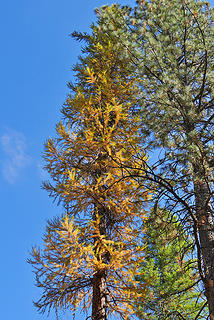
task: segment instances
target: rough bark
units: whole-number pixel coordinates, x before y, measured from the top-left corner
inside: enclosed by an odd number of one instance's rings
[[[209,314],[210,320],[214,320],[214,229],[213,210],[211,202],[211,192],[209,184],[209,180],[206,174],[205,165],[208,166],[206,159],[203,152],[199,156],[195,154],[195,159],[191,163],[193,170],[193,179],[195,199],[196,212],[198,233],[200,244],[200,255],[202,259],[203,271],[203,275],[201,275],[202,280],[204,284],[205,289],[205,293],[207,300],[209,310]],[[184,128],[186,132],[188,140],[191,145],[200,146],[200,149],[203,150],[203,144],[197,136],[194,141],[191,137],[190,132],[194,130],[196,126],[192,123],[191,119],[187,118],[184,122],[185,124]]]
[[[101,270],[96,270],[94,275],[93,278],[93,287],[92,308],[92,320],[107,320],[107,293],[106,274],[106,270],[104,269],[99,269]],[[98,213],[100,221],[99,226],[99,231],[101,235],[105,235],[106,236],[107,231],[106,224],[107,222],[105,208],[95,205],[95,211]],[[103,253],[100,258],[99,253],[98,251],[97,254],[97,258],[101,260],[104,264],[108,263],[110,257],[109,257],[107,253]],[[95,243],[100,240],[96,238],[95,238]],[[95,246],[95,251],[97,251],[97,249]],[[94,217],[96,220],[96,215]]]
[[[96,272],[93,278],[93,291],[92,310],[92,319],[95,320],[107,320],[106,309],[107,305],[106,286],[106,276],[105,271],[99,271],[97,272]]]
[[[204,181],[197,178],[194,184],[195,196],[196,206],[196,210],[198,221],[198,226],[202,257],[203,261],[204,272],[204,276],[205,294],[207,298],[209,309],[210,316],[210,320],[214,320],[214,231],[213,212],[210,200],[210,195],[208,183]]]

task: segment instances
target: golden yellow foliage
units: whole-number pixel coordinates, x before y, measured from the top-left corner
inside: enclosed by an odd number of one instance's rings
[[[90,221],[82,227],[78,227],[79,223],[67,216],[60,221],[60,219],[50,222],[47,231],[45,238],[45,248],[42,253],[34,248],[33,255],[34,259],[32,263],[37,270],[37,275],[40,280],[39,284],[46,288],[47,294],[42,296],[38,304],[42,311],[45,306],[57,308],[70,307],[71,310],[75,310],[80,306],[87,309],[92,304],[92,288],[93,276],[97,271],[104,270],[107,276],[108,304],[108,313],[118,313],[122,319],[129,319],[133,312],[132,307],[133,301],[140,297],[143,297],[145,292],[145,283],[143,284],[134,280],[139,273],[140,269],[140,264],[143,258],[144,247],[141,243],[141,229],[136,226],[126,227],[122,225],[111,231],[111,236],[101,234],[99,228],[99,217],[94,221]],[[104,255],[110,257],[109,261],[104,262],[102,258]]]
[[[118,313],[122,319],[130,319],[134,311],[132,310],[133,299],[144,295],[146,289],[136,280],[143,257],[143,247],[141,236],[143,232],[143,222],[145,218],[144,204],[150,197],[148,190],[139,190],[138,185],[135,181],[135,173],[133,168],[127,175],[123,168],[125,164],[127,169],[129,164],[135,162],[135,170],[139,169],[146,157],[139,147],[139,117],[132,112],[132,106],[136,104],[135,95],[138,89],[135,83],[136,79],[130,77],[124,68],[125,62],[118,57],[112,49],[114,44],[108,41],[93,28],[93,37],[86,38],[88,55],[75,68],[78,80],[75,86],[71,85],[74,94],[69,96],[62,110],[64,121],[57,125],[57,139],[47,141],[45,153],[46,168],[52,178],[52,182],[45,183],[44,187],[50,195],[63,203],[67,210],[67,215],[63,218],[49,222],[45,239],[45,248],[41,252],[35,249],[32,254],[33,258],[30,262],[34,266],[37,277],[37,285],[43,288],[43,294],[41,298],[36,304],[41,311],[52,308],[69,308],[74,311],[80,306],[84,309],[88,308],[94,303],[93,289],[95,285],[95,275],[102,274],[105,282],[106,309],[107,314]]]

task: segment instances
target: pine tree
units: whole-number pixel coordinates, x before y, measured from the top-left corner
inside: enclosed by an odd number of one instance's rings
[[[137,313],[140,319],[155,320],[206,319],[207,315],[206,298],[200,295],[199,281],[199,277],[197,273],[197,266],[196,259],[192,256],[193,246],[193,241],[184,230],[181,224],[177,222],[173,216],[168,211],[158,208],[152,211],[148,219],[145,224],[144,241],[147,245],[145,249],[145,256],[142,265],[141,274],[138,278],[141,282],[148,283],[146,297],[141,301],[140,297],[137,306]]]
[[[125,7],[121,8],[117,5],[110,7],[104,7],[98,12],[100,21],[100,30],[108,35],[110,39],[114,39],[123,44],[123,52],[122,57],[127,59],[127,69],[140,77],[139,85],[140,91],[138,103],[141,107],[142,131],[142,139],[153,155],[149,166],[138,173],[139,178],[143,171],[150,183],[156,186],[158,201],[164,202],[168,210],[177,216],[183,224],[188,232],[194,236],[198,262],[198,273],[203,284],[209,307],[209,319],[214,320],[214,244],[213,198],[214,138],[214,107],[213,103],[214,99],[214,58],[213,36],[214,26],[214,11],[206,1],[186,0],[174,0],[170,1],[162,0],[138,0],[135,9]],[[126,170],[130,170],[130,165]]]
[[[43,293],[40,299],[35,304],[39,311],[66,309],[70,308],[74,312],[79,307],[84,310],[91,310],[91,316],[93,320],[106,320],[108,315],[116,313],[123,319],[130,319],[134,313],[133,302],[145,294],[145,283],[137,281],[136,276],[140,271],[139,266],[143,259],[144,246],[142,240],[145,213],[144,204],[150,197],[149,190],[138,188],[138,184],[123,172],[121,164],[131,164],[137,151],[141,155],[141,160],[146,161],[145,153],[140,151],[139,144],[140,139],[139,124],[139,117],[131,111],[135,106],[138,88],[136,84],[136,77],[130,76],[126,70],[126,59],[119,59],[121,49],[119,44],[110,41],[93,26],[91,35],[74,33],[75,38],[86,41],[87,46],[83,49],[83,53],[74,69],[76,73],[76,84],[68,84],[72,91],[62,109],[63,120],[57,126],[57,138],[47,140],[44,157],[46,162],[46,168],[53,180],[44,184],[44,188],[49,192],[49,196],[59,201],[66,209],[66,215],[48,222],[46,233],[44,237],[44,249],[40,250],[35,248],[32,252],[32,258],[29,262],[33,265],[36,276],[37,286],[43,289]],[[136,164],[136,171],[142,164],[139,160]],[[115,164],[115,158],[121,165]]]

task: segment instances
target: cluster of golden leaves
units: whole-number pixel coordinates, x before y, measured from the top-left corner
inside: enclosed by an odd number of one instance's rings
[[[88,222],[84,227],[79,226],[74,220],[67,216],[60,221],[55,221],[54,228],[52,222],[45,237],[45,249],[41,252],[35,249],[33,250],[34,259],[33,263],[39,277],[41,286],[46,289],[45,293],[37,304],[41,311],[53,307],[56,309],[69,307],[73,312],[80,306],[83,310],[88,310],[92,302],[92,288],[93,276],[96,272],[104,270],[107,276],[106,280],[108,301],[108,314],[119,314],[122,319],[129,319],[134,312],[132,306],[137,299],[143,299],[147,283],[142,284],[135,280],[140,273],[140,264],[142,263],[144,252],[144,246],[141,241],[141,228],[120,226],[112,230],[110,239],[99,232],[99,217],[97,216],[96,220]],[[111,257],[108,263],[102,261],[103,254],[107,254]]]
[[[43,295],[36,305],[42,311],[48,308],[69,308],[74,311],[79,306],[85,310],[89,308],[92,302],[92,286],[93,276],[97,271],[105,270],[108,301],[108,314],[116,313],[120,315],[122,319],[129,319],[134,312],[132,307],[134,300],[145,294],[145,287],[136,280],[143,257],[143,245],[141,238],[145,216],[143,204],[150,196],[149,191],[140,189],[134,178],[134,170],[128,173],[124,170],[124,166],[134,162],[137,171],[146,159],[145,154],[139,150],[139,119],[137,115],[133,115],[131,108],[136,103],[135,96],[137,89],[134,79],[127,74],[124,67],[126,61],[120,61],[119,54],[115,55],[114,44],[108,40],[104,39],[94,30],[93,37],[87,39],[89,44],[87,48],[88,54],[86,58],[82,58],[81,64],[76,67],[78,83],[73,87],[74,94],[68,98],[62,110],[65,120],[57,126],[57,139],[48,141],[46,145],[45,159],[47,163],[46,167],[52,178],[53,182],[44,184],[50,195],[62,201],[66,207],[68,212],[64,218],[49,222],[45,239],[45,249],[41,252],[35,248],[31,262],[34,266],[37,277],[37,285],[43,288]],[[105,231],[101,230],[101,219],[105,216]],[[102,259],[103,255],[108,255],[108,260]]]

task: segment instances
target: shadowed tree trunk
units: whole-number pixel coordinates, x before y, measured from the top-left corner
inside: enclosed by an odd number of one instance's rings
[[[203,152],[199,154],[200,156],[196,153],[191,162],[193,169],[193,178],[195,199],[196,213],[198,234],[200,242],[200,251],[199,255],[202,260],[203,268],[201,271],[201,277],[204,284],[205,289],[205,293],[209,309],[209,314],[210,320],[214,320],[214,231],[213,210],[211,202],[211,191],[210,186],[208,181],[209,179],[205,168],[209,166],[205,158]],[[202,144],[197,134],[194,139],[191,136],[191,132],[195,129],[195,125],[192,123],[190,117],[185,124],[185,128],[190,145],[195,145],[196,148],[200,148],[202,151]]]
[[[92,308],[92,320],[107,320],[107,296],[106,271],[104,268],[102,269],[95,270],[95,273],[93,277],[93,287]],[[106,212],[105,208],[101,206],[95,205],[94,219],[99,219],[99,231],[100,235],[107,236],[107,219]],[[110,258],[107,252],[99,254],[99,239],[95,238],[94,240],[96,245],[95,248],[97,259],[102,261],[102,263],[107,264]],[[99,173],[101,174],[101,170]]]
[[[204,276],[205,294],[207,298],[209,309],[210,316],[210,320],[214,320],[214,224],[212,214],[212,207],[210,201],[210,192],[208,184],[202,180],[197,180],[194,184],[195,195],[196,207],[196,212],[198,220],[198,226],[201,248],[204,270]]]

